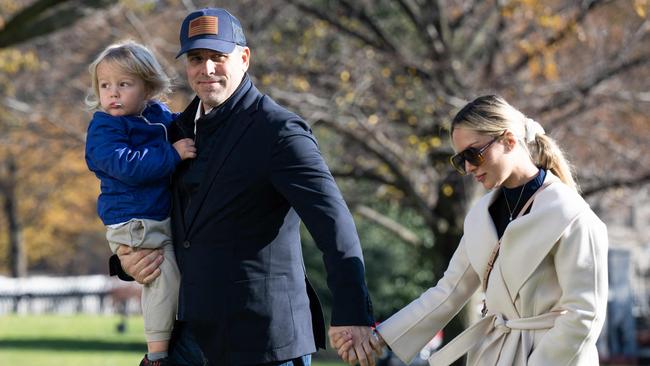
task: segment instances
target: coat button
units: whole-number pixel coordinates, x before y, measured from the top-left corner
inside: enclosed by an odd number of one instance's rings
[[[190,242],[188,241],[184,241],[183,243],[183,247],[187,249],[188,248],[190,247]]]

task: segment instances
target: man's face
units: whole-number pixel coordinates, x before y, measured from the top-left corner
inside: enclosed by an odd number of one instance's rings
[[[224,54],[212,50],[202,49],[189,50],[187,54],[186,70],[189,84],[204,104],[210,107],[216,107],[220,105],[224,102],[232,95],[239,85],[248,67],[249,63],[250,51],[247,47],[237,48],[230,54]]]

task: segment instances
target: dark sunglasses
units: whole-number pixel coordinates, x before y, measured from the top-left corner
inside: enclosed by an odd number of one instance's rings
[[[450,157],[450,163],[460,174],[464,175],[468,174],[465,168],[465,163],[468,162],[472,165],[478,167],[483,163],[485,159],[483,154],[492,144],[503,136],[503,134],[496,137],[484,146],[480,148],[470,147]]]

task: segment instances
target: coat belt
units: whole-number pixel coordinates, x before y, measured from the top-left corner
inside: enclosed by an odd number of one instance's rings
[[[490,314],[471,326],[452,340],[444,347],[432,355],[428,360],[431,366],[449,365],[465,354],[483,340],[492,329],[505,334],[509,333],[512,329],[519,330],[537,330],[550,329],[554,324],[557,317],[567,311],[554,311],[537,316],[526,318],[521,318],[506,320],[502,314]]]

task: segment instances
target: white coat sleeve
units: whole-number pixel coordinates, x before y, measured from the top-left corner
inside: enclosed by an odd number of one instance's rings
[[[396,355],[403,361],[408,364],[417,354],[434,336],[441,329],[460,311],[471,296],[477,289],[480,283],[479,277],[472,267],[468,258],[464,239],[461,239],[460,243],[453,256],[446,271],[435,287],[430,288],[419,297],[378,326],[377,330]]]
[[[594,364],[583,358],[594,356],[592,351],[585,351],[594,346],[605,320],[608,290],[607,269],[607,254],[608,240],[606,226],[589,210],[579,216],[566,230],[558,243],[554,259],[559,283],[562,290],[562,295],[555,310],[564,310],[564,314],[557,318],[554,326],[543,337],[530,356],[528,362],[529,366]]]

